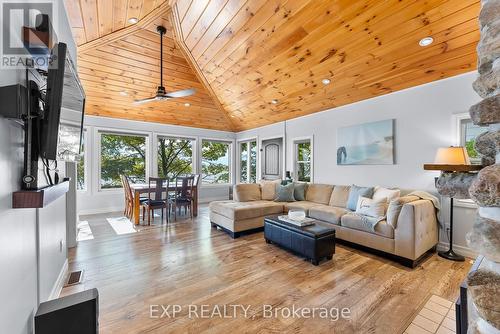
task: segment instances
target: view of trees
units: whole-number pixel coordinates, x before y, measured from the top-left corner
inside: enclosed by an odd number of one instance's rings
[[[86,132],[84,131],[83,133],[81,151],[80,157],[77,163],[77,190],[82,190],[86,189],[85,172],[85,140]]]
[[[193,174],[193,141],[189,139],[182,139],[159,137],[158,142],[158,175],[161,177],[166,177],[173,181],[178,176],[185,174]]]
[[[301,142],[296,144],[297,156],[297,162],[296,164],[298,181],[309,182],[311,181],[311,146],[309,141],[305,142]]]
[[[240,143],[240,182],[245,183],[255,183],[256,181],[257,154],[257,148],[256,141],[249,142],[244,142]],[[248,162],[250,165],[250,175],[248,175]],[[248,160],[250,156],[250,161]]]
[[[202,140],[202,181],[207,184],[230,183],[230,173],[229,158],[230,144],[225,142]]]
[[[138,183],[142,182],[146,182],[145,178],[146,174],[145,170],[146,160],[146,137],[140,136],[109,134],[101,134],[101,174],[100,178],[101,188],[117,188],[121,187],[120,174],[125,174],[134,182]]]

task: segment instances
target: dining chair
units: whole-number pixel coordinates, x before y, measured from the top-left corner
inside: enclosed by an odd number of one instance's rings
[[[143,207],[143,222],[145,219],[146,212],[148,216],[148,225],[152,224],[151,223],[151,215],[154,222],[154,211],[160,208],[161,212],[161,220],[163,223],[164,214],[163,210],[166,209],[167,213],[167,224],[169,220],[169,205],[170,205],[168,197],[169,180],[166,178],[162,178],[150,177],[149,179],[148,186],[150,190],[148,193],[148,199],[141,204]]]
[[[179,214],[181,208],[184,208],[186,214],[189,207],[190,214],[191,220],[193,217],[193,210],[192,206],[194,205],[194,186],[195,176],[191,175],[192,176],[187,176],[177,177],[175,183],[175,192],[173,198],[170,199],[170,204],[172,207],[175,222],[177,218],[177,208],[179,208]]]
[[[124,191],[125,203],[125,207],[124,214],[127,218],[132,219],[133,210],[134,204],[134,194],[130,185],[130,180],[128,176],[122,174],[121,176],[120,174],[120,178]],[[141,196],[140,201],[141,205],[143,202],[147,200],[147,198],[142,198]]]

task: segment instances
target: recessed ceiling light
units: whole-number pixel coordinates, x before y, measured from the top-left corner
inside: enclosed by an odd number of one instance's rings
[[[126,91],[122,91],[121,90],[120,95],[125,96],[129,95],[128,94]]]
[[[185,103],[184,105],[185,107],[189,107],[192,105],[189,103]]]
[[[128,19],[128,22],[131,24],[136,24],[138,22],[138,18],[134,17],[132,17]]]
[[[274,99],[272,100],[271,101],[272,104],[277,104],[278,102],[278,100],[276,99]]]
[[[327,85],[331,83],[331,80],[327,78],[323,79],[322,78],[322,83],[325,85]]]
[[[419,45],[423,47],[427,46],[433,43],[433,41],[434,41],[432,37],[424,37],[426,38],[422,38],[419,42]]]

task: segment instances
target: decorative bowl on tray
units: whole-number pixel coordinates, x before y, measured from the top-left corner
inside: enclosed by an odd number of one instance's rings
[[[288,211],[288,217],[289,219],[297,221],[301,221],[305,220],[306,216],[305,211],[303,210],[292,209]]]

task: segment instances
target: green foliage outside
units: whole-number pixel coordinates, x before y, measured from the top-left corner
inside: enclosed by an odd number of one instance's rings
[[[146,138],[141,136],[132,136],[109,134],[101,134],[101,174],[100,178],[101,188],[121,188],[120,174],[128,175],[132,182],[137,183],[145,182]]]
[[[474,147],[475,139],[471,139],[473,140],[468,140],[465,145],[467,152],[470,158],[478,158],[478,155]]]
[[[162,138],[159,138],[158,147],[158,175],[161,177],[166,177],[172,180],[181,175],[186,174],[192,174],[193,170],[192,149],[192,141],[188,139]]]
[[[83,190],[86,188],[85,181],[85,164],[83,150],[82,153],[80,157],[80,159],[77,163],[77,190]]]
[[[229,144],[215,141],[204,141],[202,143],[202,181],[207,184],[230,183],[229,151]]]
[[[246,142],[240,144],[240,152],[241,150],[240,157],[240,181],[241,183],[245,183],[247,182],[248,172],[247,164],[248,160],[248,145]]]
[[[310,164],[311,156],[311,149],[310,142],[306,142],[302,143],[297,143],[297,169],[298,167],[297,174],[298,180],[296,181],[310,182],[311,172],[311,162]]]

